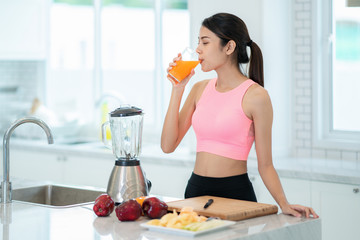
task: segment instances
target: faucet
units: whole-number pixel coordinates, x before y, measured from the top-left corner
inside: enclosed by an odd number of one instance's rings
[[[47,124],[43,121],[39,119],[32,117],[26,117],[17,120],[8,128],[4,135],[3,142],[3,180],[1,184],[1,189],[2,195],[1,202],[4,203],[10,203],[12,200],[12,192],[11,183],[9,180],[9,148],[10,138],[13,131],[20,125],[26,123],[34,123],[40,126],[45,132],[47,136],[48,142],[49,144],[53,144],[53,136],[50,129]]]

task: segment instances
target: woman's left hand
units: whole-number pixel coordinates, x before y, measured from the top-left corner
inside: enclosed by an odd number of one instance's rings
[[[310,218],[311,214],[313,218],[317,218],[319,217],[312,208],[300,205],[289,204],[283,207],[282,208],[282,212],[285,214],[292,215],[296,217],[306,216],[306,218]]]

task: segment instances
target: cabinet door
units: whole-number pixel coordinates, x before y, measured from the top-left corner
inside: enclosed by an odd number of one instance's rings
[[[289,203],[294,204],[299,204],[309,206],[311,206],[311,198],[310,189],[311,185],[310,181],[306,180],[280,177],[280,180],[286,196]],[[252,181],[257,198],[258,202],[273,204],[276,204],[276,202],[273,198],[268,190],[264,184],[260,176],[256,175],[250,177],[251,181]]]
[[[184,198],[184,194],[187,182],[192,172],[193,167],[181,166],[173,166],[169,164],[153,163],[145,162],[141,162],[142,168],[145,173],[147,178],[151,181],[152,185],[151,189],[150,194],[155,195],[159,195],[180,198]]]
[[[360,197],[359,188],[360,186],[319,182],[312,182],[312,199],[314,208],[319,214],[322,221],[322,238],[327,240],[350,239],[359,239],[360,209]]]
[[[50,181],[56,184],[60,184],[97,187],[106,189],[109,177],[111,173],[115,161],[111,155],[107,158],[79,156],[75,154],[70,154],[55,152],[41,152],[35,151],[15,149],[11,151],[10,172],[10,177],[16,177],[24,179],[43,181]]]
[[[115,162],[114,156],[110,155],[106,158],[93,156],[94,157],[88,157],[72,154],[68,155],[66,160],[64,163],[64,176],[63,180],[64,184],[84,186],[89,186],[102,188],[107,189],[108,180]]]
[[[289,203],[292,204],[299,204],[307,206],[311,206],[311,181],[307,180],[290,178],[286,178],[282,177],[280,180],[282,184],[285,194]]]
[[[16,149],[12,149],[10,152],[10,177],[17,177],[23,179],[35,180],[44,181],[52,181],[58,183],[62,183],[63,177],[63,163],[65,156],[44,152],[32,151],[28,151]]]
[[[0,1],[0,43],[0,59],[44,59],[46,55],[46,26],[47,22],[48,0],[12,0],[10,1]]]
[[[251,175],[250,178],[251,183],[252,181],[253,186],[257,199],[258,202],[263,203],[272,204],[276,204],[275,200],[273,198],[264,184],[260,176],[258,175]]]

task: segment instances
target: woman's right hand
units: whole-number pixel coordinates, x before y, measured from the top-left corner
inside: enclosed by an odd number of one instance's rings
[[[170,70],[175,66],[177,61],[181,60],[182,57],[180,52],[177,57],[174,58],[172,62],[169,63],[169,67],[167,69],[167,76],[168,80],[172,83],[173,88],[184,88],[189,81],[190,79],[195,73],[194,69],[192,69],[190,74],[185,78],[181,81],[179,82],[174,79],[169,73]]]

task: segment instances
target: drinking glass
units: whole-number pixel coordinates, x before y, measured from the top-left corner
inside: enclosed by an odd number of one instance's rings
[[[198,54],[193,50],[189,48],[187,48],[182,52],[181,56],[181,60],[177,61],[175,66],[169,71],[169,75],[173,77],[177,82],[180,82],[190,74],[192,69],[194,69],[199,63]]]

